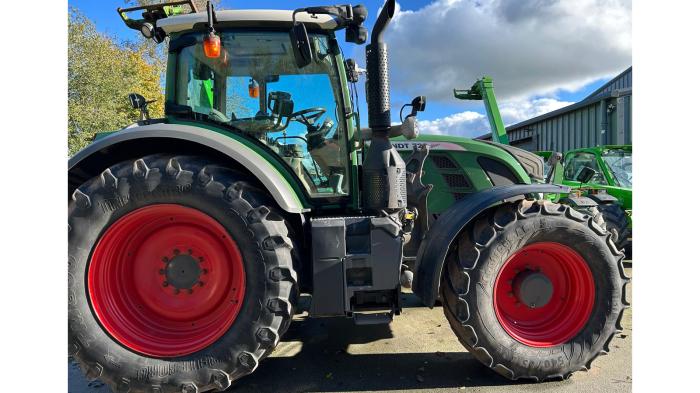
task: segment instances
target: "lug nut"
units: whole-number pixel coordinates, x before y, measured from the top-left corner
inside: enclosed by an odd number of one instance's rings
[[[204,286],[204,282],[203,281],[199,281],[198,283],[200,287],[203,287]]]
[[[202,272],[202,274],[208,274],[208,270],[207,269],[203,269]]]
[[[199,259],[200,262],[203,262],[204,260],[204,258],[200,256]]]
[[[193,291],[190,287],[188,290],[188,294],[192,294],[193,292]]]
[[[180,293],[180,290],[176,288],[174,291],[174,295],[175,293],[176,295]]]
[[[165,274],[165,270],[163,269],[159,269],[159,273],[160,275],[164,275]]]
[[[168,258],[167,257],[163,257],[162,260],[162,262],[166,263],[168,262]]]
[[[178,249],[174,249],[173,252],[175,255],[179,255],[180,254],[180,250]]]
[[[167,281],[163,281],[162,285],[164,286],[162,287],[167,287],[169,285]]]

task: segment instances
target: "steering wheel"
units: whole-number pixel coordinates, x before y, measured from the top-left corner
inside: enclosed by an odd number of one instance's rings
[[[295,112],[290,115],[290,119],[296,120],[302,123],[307,126],[313,125],[319,117],[326,113],[326,109],[321,107],[312,107]]]

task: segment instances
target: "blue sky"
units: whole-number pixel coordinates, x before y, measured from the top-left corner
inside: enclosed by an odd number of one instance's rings
[[[451,98],[451,88],[468,88],[477,77],[487,74],[494,77],[496,93],[506,123],[515,123],[580,100],[602,85],[611,77],[627,68],[631,63],[631,46],[627,49],[630,4],[625,0],[606,0],[612,3],[606,8],[591,0],[561,3],[554,0],[544,7],[541,2],[482,0],[404,0],[399,2],[400,9],[387,34],[391,53],[392,104],[396,109],[416,95],[427,95],[428,103],[425,112],[420,115],[422,128],[428,132],[473,136],[489,132],[481,103],[461,101]],[[139,33],[125,27],[116,13],[116,8],[124,5],[124,0],[69,0],[69,6],[77,8],[93,21],[99,30],[120,39],[136,40],[142,39]],[[222,0],[222,9],[248,8],[291,9],[314,5],[327,5],[335,2],[306,0],[272,1],[268,0],[248,1]],[[341,32],[339,40],[347,57],[353,57],[363,66],[364,49],[355,45],[345,43]],[[599,17],[595,27],[578,21],[581,13],[593,14],[601,8],[618,18]],[[369,12],[366,24],[370,31],[383,0],[363,1]],[[623,42],[602,46],[598,37],[614,34]],[[359,104],[364,124],[367,119],[363,85],[361,79]],[[586,45],[586,36],[598,45]],[[398,121],[398,109],[393,112],[394,121]],[[572,28],[572,23],[582,23]],[[603,55],[605,61],[598,60]]]

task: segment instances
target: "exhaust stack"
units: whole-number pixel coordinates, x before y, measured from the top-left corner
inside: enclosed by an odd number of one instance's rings
[[[389,133],[391,126],[390,95],[388,69],[388,49],[386,44],[383,40],[383,33],[394,15],[395,7],[395,0],[387,0],[377,19],[371,34],[371,42],[366,48],[367,70],[368,74],[367,89],[369,124],[372,133],[370,146],[367,150],[363,164],[363,206],[370,211],[379,212],[383,210],[390,213],[397,212],[407,206],[406,185],[406,170],[404,161],[389,141]]]
[[[395,0],[391,0],[386,2],[377,19],[371,34],[371,43],[366,46],[366,52],[367,68],[369,75],[367,90],[369,118],[369,126],[374,131],[388,129],[391,125],[390,100],[388,68],[388,48],[383,39],[383,34],[390,21],[394,14],[395,8]]]

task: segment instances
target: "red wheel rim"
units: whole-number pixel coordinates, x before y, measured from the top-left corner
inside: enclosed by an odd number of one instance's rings
[[[517,341],[533,347],[549,347],[559,345],[569,340],[578,334],[587,322],[592,311],[595,298],[595,288],[592,273],[583,258],[577,252],[562,244],[551,242],[540,242],[531,244],[517,251],[504,264],[498,274],[494,287],[494,306],[497,318],[506,332]],[[525,279],[531,283],[536,281],[540,286],[534,291],[532,283],[525,290]]]
[[[203,349],[217,340],[230,328],[241,308],[245,291],[245,273],[240,253],[235,242],[222,225],[211,217],[195,209],[173,204],[159,204],[140,208],[124,216],[111,225],[97,243],[88,268],[88,292],[95,314],[105,330],[124,346],[136,352],[155,357],[170,357],[187,355]]]

